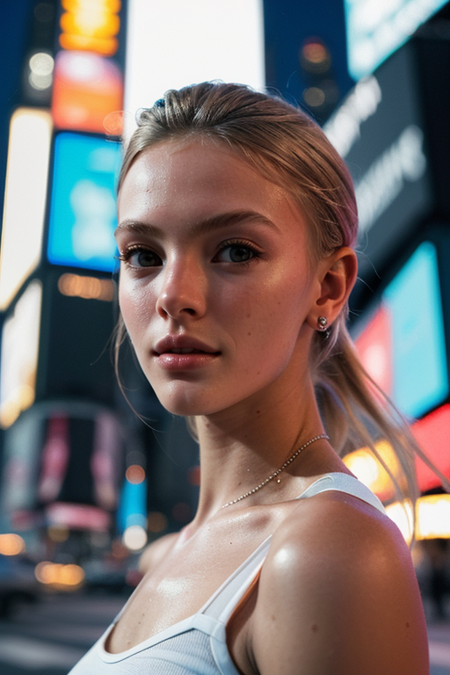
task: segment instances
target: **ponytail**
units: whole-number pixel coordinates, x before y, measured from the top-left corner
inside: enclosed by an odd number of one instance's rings
[[[342,314],[333,326],[329,340],[324,341],[322,333],[316,336],[313,351],[314,384],[324,426],[336,451],[342,456],[358,448],[367,447],[389,476],[393,484],[395,497],[401,502],[410,502],[414,505],[419,495],[415,467],[415,456],[419,457],[439,478],[445,488],[450,489],[450,483],[431,461],[416,442],[410,430],[410,421],[406,419],[363,367],[345,324],[345,318]],[[394,451],[397,462],[397,467],[389,466],[377,447],[380,442],[388,443]],[[413,532],[415,524],[415,509],[413,509]]]

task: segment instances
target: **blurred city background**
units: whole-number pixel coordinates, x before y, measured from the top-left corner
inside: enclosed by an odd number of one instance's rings
[[[117,383],[114,364],[114,331],[118,316],[115,247],[115,185],[121,158],[121,138],[127,139],[134,128],[136,110],[153,104],[167,89],[210,79],[241,82],[277,93],[307,109],[320,124],[348,164],[355,182],[360,218],[360,278],[351,299],[351,330],[365,367],[411,421],[412,433],[442,473],[450,479],[450,163],[450,4],[440,0],[146,0],[17,0],[0,5],[0,207],[3,214],[0,259],[0,669],[3,675],[63,675],[105,629],[139,580],[137,563],[141,550],[158,536],[182,528],[194,515],[200,478],[197,447],[183,421],[164,412],[124,344],[118,364],[128,404]],[[432,675],[450,675],[450,501],[432,470],[417,460],[419,489],[414,559],[428,619]],[[356,448],[344,461],[382,500],[409,541],[411,507],[398,502],[386,470],[363,448]],[[390,446],[381,439],[377,448],[394,476],[400,471]]]

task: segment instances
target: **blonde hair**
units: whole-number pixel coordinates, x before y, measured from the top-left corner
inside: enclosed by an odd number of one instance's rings
[[[254,91],[242,85],[207,82],[168,92],[150,108],[141,111],[138,118],[138,127],[127,146],[119,179],[119,190],[132,163],[144,149],[170,139],[196,137],[225,144],[270,180],[286,189],[306,213],[309,229],[308,235],[312,258],[318,260],[340,247],[357,245],[357,208],[351,176],[344,162],[316,123],[302,111],[278,98]],[[331,327],[330,337],[324,341],[324,335],[316,332],[311,349],[311,364],[318,402],[325,428],[336,451],[342,455],[355,448],[368,446],[392,478],[398,498],[416,499],[418,492],[414,464],[414,453],[419,454],[428,465],[433,466],[415,442],[404,419],[367,373],[360,362],[346,327],[348,311],[347,306]],[[401,479],[394,475],[376,448],[376,440],[385,440],[393,447],[401,467]],[[125,335],[123,327],[118,336],[118,346]]]

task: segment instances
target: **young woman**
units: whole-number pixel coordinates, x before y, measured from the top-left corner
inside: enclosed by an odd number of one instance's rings
[[[370,436],[387,438],[397,451],[408,480],[412,480],[411,459],[404,432],[360,367],[345,328],[347,302],[357,274],[356,252],[357,214],[351,180],[345,166],[318,126],[300,111],[282,101],[237,85],[207,83],[171,92],[140,115],[139,126],[126,151],[119,187],[117,240],[121,262],[119,299],[123,322],[142,369],[167,411],[190,418],[200,443],[201,487],[196,518],[180,532],[163,537],[144,552],[145,577],[112,627],[72,671],[72,675],[115,673],[165,675],[199,674],[290,675],[425,675],[429,672],[426,626],[409,550],[375,496],[352,476],[339,456],[348,449],[372,443]]]

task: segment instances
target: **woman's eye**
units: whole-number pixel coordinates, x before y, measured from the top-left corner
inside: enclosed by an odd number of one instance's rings
[[[248,245],[237,243],[235,244],[229,244],[224,246],[217,254],[216,259],[222,262],[243,263],[249,261],[257,255],[257,251]]]
[[[162,262],[161,258],[154,251],[146,249],[139,249],[130,249],[120,256],[120,259],[133,267],[140,268],[161,266]]]

